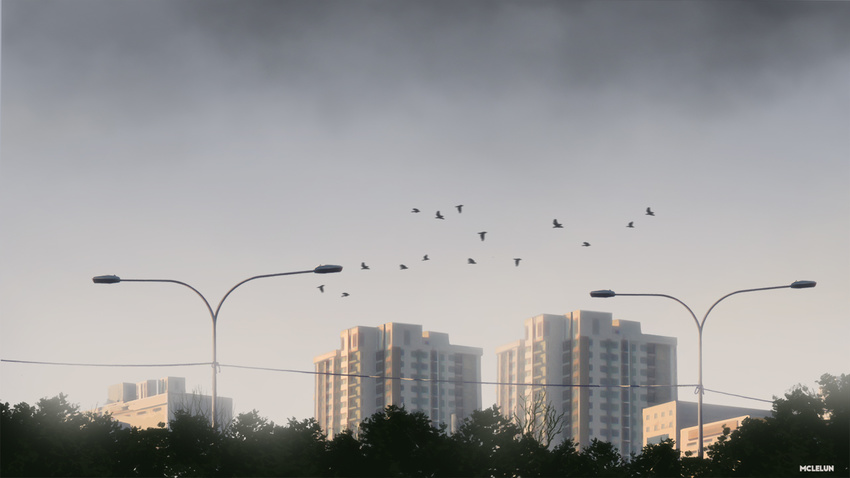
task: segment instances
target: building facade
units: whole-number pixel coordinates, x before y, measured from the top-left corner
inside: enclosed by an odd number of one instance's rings
[[[540,315],[524,320],[525,338],[497,348],[497,404],[504,415],[527,420],[533,417],[524,417],[544,402],[561,419],[561,431],[552,442],[556,444],[565,438],[572,438],[579,447],[587,446],[594,438],[614,444],[624,456],[641,451],[643,440],[641,423],[643,408],[677,399],[676,337],[642,334],[639,322],[612,319],[611,313],[578,310],[564,315]]]
[[[186,392],[185,377],[166,377],[158,380],[147,380],[136,383],[121,383],[110,386],[108,390],[108,399],[104,406],[93,411],[101,415],[109,413],[116,421],[127,427],[149,428],[158,427],[160,423],[168,425],[178,411],[185,411],[191,414],[211,417],[211,396]],[[231,422],[233,415],[233,404],[231,398],[217,397],[217,423],[225,425]]]
[[[676,448],[683,452],[691,451],[696,454],[698,447],[698,404],[694,402],[687,402],[676,400],[643,409],[643,424],[644,434],[643,445],[656,444],[667,439],[674,439]],[[744,418],[764,418],[771,414],[770,410],[707,404],[703,403],[704,423],[704,448],[713,443],[722,435],[724,426],[734,430],[740,426]]]
[[[419,325],[396,323],[389,323],[376,327],[353,327],[342,332],[339,349],[314,358],[315,371],[314,416],[329,437],[348,429],[356,433],[360,422],[390,405],[403,406],[408,412],[424,412],[435,425],[442,423],[452,426],[481,406],[481,363],[482,349],[450,344],[448,334],[426,331]]]

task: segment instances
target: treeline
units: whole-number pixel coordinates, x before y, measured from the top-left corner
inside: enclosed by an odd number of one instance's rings
[[[276,425],[254,411],[240,415],[223,431],[214,430],[205,418],[180,413],[168,428],[126,429],[108,417],[79,412],[78,407],[67,402],[65,395],[40,400],[36,405],[2,403],[0,426],[0,476],[206,476],[210,477],[249,476],[372,476],[387,477],[406,476],[496,477],[519,476],[622,476],[645,477],[762,476],[779,477],[810,473],[800,466],[833,467],[833,471],[818,475],[849,476],[850,430],[850,377],[822,375],[817,393],[800,386],[774,402],[772,417],[749,421],[708,449],[706,459],[680,455],[671,441],[645,447],[639,455],[624,457],[608,442],[594,441],[580,450],[570,439],[548,448],[519,428],[494,407],[472,413],[452,435],[442,426],[435,429],[425,415],[391,406],[363,421],[356,435],[348,431],[328,439],[314,419],[291,420],[285,425]]]

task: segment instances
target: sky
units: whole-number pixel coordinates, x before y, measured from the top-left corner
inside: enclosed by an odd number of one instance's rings
[[[697,383],[697,329],[688,311],[670,299],[641,297],[590,298],[591,290],[672,295],[689,305],[700,319],[717,299],[736,290],[787,285],[797,280],[817,280],[815,289],[783,289],[734,295],[713,309],[704,329],[704,383],[707,403],[769,409],[767,401],[800,383],[812,387],[821,375],[847,373],[850,299],[850,85],[850,4],[837,2],[326,1],[2,1],[2,140],[0,166],[0,402],[30,403],[62,393],[85,410],[105,403],[109,385],[169,376],[186,376],[188,389],[210,393],[211,366],[129,367],[211,362],[212,321],[202,300],[189,289],[170,283],[93,284],[92,276],[112,273],[126,279],[172,279],[189,283],[216,305],[232,286],[249,277],[340,264],[339,274],[264,278],[238,287],[221,307],[217,329],[219,396],[233,397],[236,414],[254,410],[277,423],[313,416],[313,375],[226,365],[310,372],[313,358],[334,350],[346,328],[402,321],[449,334],[451,343],[482,348],[482,380],[496,380],[495,348],[522,338],[524,319],[591,309],[640,323],[644,333],[677,337],[679,384]],[[106,367],[27,364],[9,360],[110,365]],[[482,407],[495,404],[495,386],[484,385]],[[694,401],[693,387],[681,387],[679,398]]]

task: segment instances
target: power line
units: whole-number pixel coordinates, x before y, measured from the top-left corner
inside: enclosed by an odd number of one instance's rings
[[[295,373],[309,375],[315,375],[391,380],[419,382],[472,384],[504,386],[552,387],[569,388],[603,388],[610,389],[699,387],[694,384],[667,385],[661,384],[647,384],[643,385],[635,384],[608,385],[596,384],[571,384],[481,381],[442,379],[415,377],[404,377],[388,376],[377,374],[364,374],[312,371],[227,364],[219,363],[219,367],[287,373]],[[212,366],[211,362],[161,364],[105,364],[31,361],[8,359],[0,359],[1,362],[42,365],[95,367],[134,367],[138,368],[151,367],[206,366]],[[705,391],[769,403],[774,401],[709,389],[704,389]]]
[[[508,382],[488,381],[481,381],[442,379],[415,377],[403,377],[389,376],[377,374],[363,374],[311,371],[235,365],[225,364],[219,364],[219,367],[246,369],[290,373],[295,373],[345,377],[378,379],[421,382],[442,383],[451,383],[512,386],[590,388],[660,388],[693,387],[693,384],[673,385],[656,384],[638,385],[633,384],[613,385],[589,384],[568,384],[546,383]]]
[[[7,359],[0,359],[0,362],[4,362],[28,364],[48,365],[69,366],[96,367],[167,367],[190,366],[197,366],[202,365],[211,366],[212,362],[188,363],[166,364],[104,364],[82,363],[53,362],[37,361],[31,361]]]
[[[719,391],[710,389],[704,388],[705,391],[731,396],[748,399],[753,400],[760,401],[768,403],[773,403],[773,400],[769,400],[750,397],[742,395]]]

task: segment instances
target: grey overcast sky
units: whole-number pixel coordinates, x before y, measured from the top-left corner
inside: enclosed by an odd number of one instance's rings
[[[94,275],[186,281],[216,303],[232,285],[253,275],[309,269],[326,262],[346,267],[340,275],[263,278],[240,287],[223,305],[218,327],[218,358],[223,364],[311,371],[313,357],[337,349],[342,329],[397,321],[448,334],[454,344],[482,347],[482,379],[496,380],[495,348],[523,337],[523,319],[581,309],[613,312],[614,318],[641,322],[643,332],[678,337],[678,383],[693,384],[697,379],[696,328],[686,310],[671,300],[652,298],[591,299],[590,290],[670,294],[689,304],[700,318],[716,299],[736,290],[817,280],[817,288],[734,295],[713,310],[705,329],[705,385],[710,389],[766,400],[798,384],[812,385],[824,373],[847,373],[850,324],[850,4],[841,2],[285,1],[4,1],[2,5],[2,158],[0,165],[0,354],[4,360],[113,364],[167,364],[210,362],[211,322],[203,303],[190,290],[171,284],[93,285]],[[187,376],[187,388],[210,392],[210,367],[142,368],[73,367],[1,363],[0,400],[16,403],[66,393],[85,410],[105,402],[109,384],[169,376]],[[234,398],[237,414],[254,409],[278,423],[312,416],[312,375],[222,367],[218,393]],[[770,404],[709,392],[705,402],[767,408]],[[483,386],[483,407],[495,404],[495,386]],[[693,388],[680,388],[680,398],[694,401]]]

